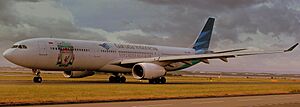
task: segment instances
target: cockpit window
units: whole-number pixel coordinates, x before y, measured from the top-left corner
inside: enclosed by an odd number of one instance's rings
[[[23,45],[21,45],[22,49],[27,49],[27,46]]]
[[[12,49],[13,48],[18,48],[18,45],[13,45]]]
[[[12,49],[13,48],[26,49],[27,49],[27,46],[25,45],[13,45]]]

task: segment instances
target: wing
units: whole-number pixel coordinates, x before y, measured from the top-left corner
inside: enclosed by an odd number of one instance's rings
[[[224,53],[234,52],[248,50],[246,49],[242,48],[244,49],[236,49],[223,51],[211,52],[215,54]]]
[[[147,58],[146,58],[126,59],[118,61],[112,62],[111,64],[117,65],[125,67],[131,67],[135,64],[137,63],[148,62],[152,63],[169,62],[167,63],[181,62],[186,63],[184,62],[198,59],[204,60],[211,59],[220,59],[223,61],[227,62],[227,58],[232,58],[242,56],[256,55],[263,54],[267,54],[282,53],[291,51],[296,47],[298,46],[298,43],[288,49],[284,50],[278,50],[260,51],[250,51],[246,52],[230,53],[222,53],[224,52],[216,53],[206,54],[190,55],[172,56],[155,57]]]

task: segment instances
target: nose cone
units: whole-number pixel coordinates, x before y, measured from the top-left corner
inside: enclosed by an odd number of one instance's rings
[[[28,55],[24,52],[26,51],[21,51],[17,49],[16,49],[11,48],[7,50],[3,53],[3,57],[12,63],[16,64],[17,65],[27,67],[30,61],[28,60],[31,60],[26,58],[30,58],[25,55]]]
[[[13,57],[12,51],[13,50],[9,49],[7,50],[3,53],[3,57],[10,61],[12,61],[14,56]]]

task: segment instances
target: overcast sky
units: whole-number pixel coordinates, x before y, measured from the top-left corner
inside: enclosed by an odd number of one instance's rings
[[[215,17],[216,21],[210,49],[215,50],[223,50],[235,48],[264,49],[278,49],[287,48],[295,43],[300,41],[300,0],[0,0],[0,50],[1,52],[10,47],[14,42],[25,39],[37,37],[45,37],[68,38],[90,40],[137,43],[142,44],[149,44],[186,47],[190,46],[203,26],[208,17]],[[288,73],[300,73],[300,47],[293,52],[286,54],[282,54],[255,56],[243,57],[229,60],[229,63],[224,63],[218,60],[213,60],[209,66],[202,63],[188,70],[219,71],[246,71],[265,72]],[[5,66],[14,66],[1,56],[0,59],[0,65]]]

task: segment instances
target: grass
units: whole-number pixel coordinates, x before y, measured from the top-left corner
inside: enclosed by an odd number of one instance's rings
[[[60,74],[42,74],[44,81],[42,84],[38,84],[32,83],[32,76],[28,73],[0,73],[1,74],[9,75],[16,74],[25,76],[6,76],[0,75],[0,105],[36,104],[64,103],[88,102],[115,101],[150,99],[180,98],[204,97],[225,96],[246,95],[250,95],[286,93],[300,93],[300,81],[298,80],[281,79],[275,80],[259,78],[260,79],[252,78],[214,78],[212,79],[196,77],[182,77],[168,76],[167,79],[168,84],[147,84],[147,81],[141,81],[133,79],[131,76],[127,76],[128,83],[124,84],[111,84],[107,82],[108,75],[97,75],[90,77],[78,79],[71,79],[65,78]]]

